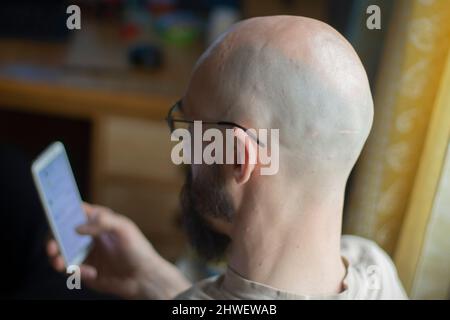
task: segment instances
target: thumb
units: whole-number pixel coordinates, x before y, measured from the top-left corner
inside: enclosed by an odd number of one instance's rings
[[[94,266],[84,264],[80,266],[81,278],[82,281],[86,282],[87,285],[93,287],[95,286],[95,281],[97,280],[98,274],[97,270]]]
[[[102,234],[105,230],[101,228],[101,226],[89,223],[83,225],[81,225],[76,228],[76,230],[79,234],[84,235],[89,235],[95,237],[96,237]]]
[[[99,209],[95,213],[88,216],[88,221],[84,224],[77,227],[76,230],[79,234],[85,235],[98,236],[103,233],[112,231],[116,229],[119,223],[118,223],[116,215],[114,213]]]

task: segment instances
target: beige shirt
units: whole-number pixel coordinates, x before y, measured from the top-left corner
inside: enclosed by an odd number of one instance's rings
[[[278,299],[294,299],[298,300],[311,299],[330,299],[334,300],[347,299],[408,299],[399,280],[394,264],[387,254],[374,242],[359,237],[342,235],[341,246],[341,254],[346,267],[346,274],[343,280],[343,290],[340,294],[319,296],[304,296],[284,291],[259,283],[245,279],[229,268],[223,275],[213,277],[200,281],[178,296],[177,299],[247,299],[251,300]]]

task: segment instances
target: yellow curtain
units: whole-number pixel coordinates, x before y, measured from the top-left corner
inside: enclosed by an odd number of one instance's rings
[[[411,194],[414,185],[419,164],[427,152],[434,147],[429,147],[428,151],[423,148],[428,131],[448,126],[448,123],[440,122],[433,128],[430,121],[432,114],[438,114],[437,108],[450,108],[438,98],[450,89],[450,85],[444,72],[449,51],[450,39],[450,0],[402,0],[397,2],[389,28],[387,40],[375,88],[375,112],[374,125],[366,147],[353,173],[349,189],[344,222],[344,232],[358,234],[375,240],[392,255],[396,254],[396,262],[399,267],[399,273],[410,291],[413,287],[414,275],[422,248],[422,241],[416,241],[417,251],[416,260],[410,259],[405,250],[409,234],[418,231],[414,227],[405,228],[404,222],[405,212],[409,211],[406,220],[417,221],[412,215],[422,214],[429,217],[431,213],[430,207],[426,213],[415,212],[409,204],[417,204],[416,198],[420,191]],[[402,235],[402,246],[398,242],[400,231]],[[424,176],[429,168],[423,168]]]
[[[434,109],[432,115],[418,171],[395,253],[395,262],[400,272],[401,279],[413,298],[437,298],[450,299],[450,53],[449,53]]]

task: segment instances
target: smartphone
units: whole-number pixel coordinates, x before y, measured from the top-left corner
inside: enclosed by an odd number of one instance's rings
[[[33,178],[50,227],[64,260],[66,268],[71,265],[79,265],[84,261],[88,254],[92,244],[92,237],[76,233],[76,227],[87,222],[87,218],[83,209],[80,195],[64,146],[61,142],[53,142],[32,164],[31,170]]]

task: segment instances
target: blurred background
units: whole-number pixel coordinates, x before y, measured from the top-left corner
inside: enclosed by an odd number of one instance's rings
[[[0,274],[9,276],[0,281],[0,298],[110,298],[85,289],[68,291],[62,278],[49,268],[43,248],[48,229],[29,172],[30,161],[52,141],[59,140],[65,144],[82,195],[85,200],[110,207],[134,220],[161,254],[178,265],[193,279],[213,274],[222,266],[203,263],[188,248],[179,221],[178,196],[184,177],[183,168],[174,166],[170,159],[171,144],[164,118],[171,105],[182,95],[194,63],[204,49],[222,32],[235,22],[249,17],[282,14],[308,16],[331,24],[351,42],[360,56],[369,76],[375,101],[374,126],[362,156],[349,181],[344,219],[344,233],[357,234],[374,240],[390,254],[397,266],[401,280],[412,299],[450,299],[450,0],[210,0],[151,0],[33,1],[1,1],[0,8],[0,192],[1,257]],[[81,30],[68,30],[66,7],[76,3],[81,9]],[[368,6],[374,4],[381,9],[381,29],[369,30],[366,25]]]

